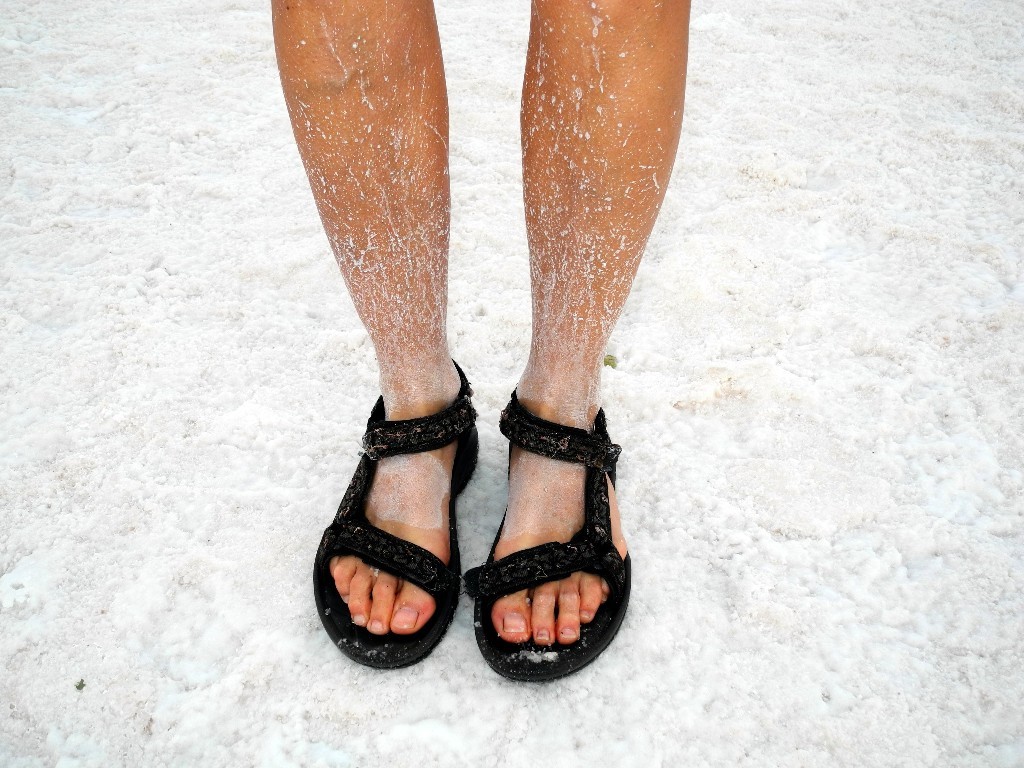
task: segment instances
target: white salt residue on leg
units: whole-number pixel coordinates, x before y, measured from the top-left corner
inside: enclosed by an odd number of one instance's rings
[[[571,4],[535,2],[522,103],[523,181],[530,259],[533,321],[530,356],[517,390],[526,409],[548,421],[589,429],[598,411],[601,364],[607,342],[623,307],[660,205],[665,185],[658,183],[651,169],[657,169],[668,179],[679,133],[685,74],[687,11],[682,3],[670,8],[641,1],[628,7],[592,0],[589,15]],[[555,539],[567,541],[583,523],[585,468],[517,452],[510,468],[510,492],[505,527],[495,554],[499,558],[519,548]],[[497,603],[494,619],[496,627],[525,609],[520,593]],[[625,554],[625,540],[616,532],[616,546]]]
[[[442,61],[433,10],[429,3],[339,4],[305,4],[280,1],[274,4],[275,33],[281,76],[297,142],[324,228],[357,312],[374,344],[387,420],[401,420],[431,415],[449,406],[459,391],[459,379],[449,355],[446,328],[450,201],[447,162],[448,114]],[[382,460],[366,501],[366,515],[382,528],[444,557],[449,547],[443,519],[450,478],[442,465],[453,460],[454,449],[443,448],[428,455]],[[426,602],[417,602],[416,587],[407,583],[399,594],[426,608]],[[349,593],[350,605],[370,606],[370,595]],[[365,591],[369,584],[357,574],[349,577]],[[309,45],[295,47],[295,39],[308,40]],[[400,27],[406,34],[391,33]]]
[[[429,530],[438,530],[445,526],[445,512],[449,497],[450,473],[434,452],[386,457],[379,462],[374,479],[371,506],[367,513],[372,522],[390,521]]]
[[[583,488],[587,469],[580,465],[551,459],[519,450],[514,460],[509,482],[509,505],[503,528],[503,537],[512,539],[538,532],[539,527],[549,527],[560,532],[568,532],[566,539],[582,527],[583,519]],[[538,524],[538,511],[540,515],[540,526]]]
[[[275,10],[282,78],[298,145],[326,233],[357,311],[373,342],[380,368],[382,390],[389,420],[427,414],[448,405],[458,390],[458,380],[449,358],[446,328],[450,198],[447,165],[448,114],[442,63],[432,8],[421,3],[414,7],[346,5],[319,9],[279,4]],[[310,43],[298,55],[287,42],[298,34]],[[389,34],[397,23],[414,32],[411,36]]]

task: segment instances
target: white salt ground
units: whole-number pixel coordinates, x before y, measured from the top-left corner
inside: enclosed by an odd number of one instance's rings
[[[711,0],[695,4],[687,114],[678,162],[662,216],[610,349],[619,366],[604,372],[611,435],[625,447],[619,493],[634,563],[634,597],[621,635],[596,665],[560,683],[528,687],[498,679],[477,655],[467,600],[438,651],[413,669],[386,674],[352,665],[332,648],[316,617],[309,580],[314,550],[349,478],[377,385],[370,347],[345,296],[292,142],[275,68],[267,3],[244,0],[127,4],[10,0],[0,19],[0,516],[0,766],[33,766],[1024,766],[1024,5],[1014,2]],[[528,4],[441,0],[438,7],[451,92],[454,211],[450,326],[454,351],[476,386],[483,461],[460,506],[464,562],[483,559],[504,507],[506,446],[495,424],[527,353],[529,297],[518,157],[517,106],[527,30]]]

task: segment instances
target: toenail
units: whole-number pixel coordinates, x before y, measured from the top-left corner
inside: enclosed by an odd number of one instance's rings
[[[367,619],[366,615],[358,614],[352,617],[352,622],[358,626],[365,626]]]
[[[587,622],[591,621],[593,618],[593,614],[589,612],[581,612],[580,617],[582,621]]]
[[[396,612],[392,621],[392,626],[401,629],[410,629],[414,627],[418,618],[418,612],[412,608],[406,607],[402,607]]]
[[[507,633],[521,633],[525,631],[526,627],[525,618],[520,614],[515,612],[506,614],[503,620],[503,630]]]
[[[574,640],[576,637],[576,632],[569,628],[563,628],[560,633],[560,637],[567,640]]]
[[[537,637],[537,641],[540,643],[546,643],[550,641],[550,636],[547,630],[539,630]]]
[[[383,633],[385,629],[383,623],[379,620],[375,620],[371,622],[369,629],[376,633]]]

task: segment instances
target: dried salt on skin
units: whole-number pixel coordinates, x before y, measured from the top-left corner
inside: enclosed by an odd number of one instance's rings
[[[375,472],[367,513],[372,522],[391,521],[428,530],[437,530],[446,526],[445,513],[450,493],[444,493],[438,501],[438,489],[448,489],[450,484],[450,472],[433,452],[394,456],[381,459]],[[410,477],[418,478],[415,484],[409,482]]]
[[[537,519],[538,499],[543,499],[542,511],[544,528],[554,530],[568,530],[570,536],[583,525],[583,488],[586,475],[586,467],[550,459],[520,450],[513,461],[509,482],[509,502],[503,529],[503,538],[512,539],[537,533],[538,529]]]
[[[282,73],[296,137],[325,231],[356,309],[373,342],[380,369],[380,382],[388,418],[413,403],[436,402],[440,409],[458,393],[458,377],[450,363],[446,326],[450,198],[447,169],[447,112],[437,39],[404,40],[388,33],[400,22],[401,9],[387,7],[371,12],[348,6],[302,16],[295,23],[303,26],[304,66],[315,65],[318,80],[303,79],[301,84],[290,82],[288,60],[282,56]],[[419,8],[420,18],[405,22],[433,26],[432,10]]]

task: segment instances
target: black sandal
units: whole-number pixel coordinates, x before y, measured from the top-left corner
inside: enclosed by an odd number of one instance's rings
[[[452,621],[460,593],[460,563],[456,519],[456,497],[467,485],[477,462],[478,438],[474,424],[476,416],[470,398],[473,392],[462,370],[456,365],[462,385],[454,403],[434,416],[386,422],[382,397],[372,411],[363,440],[364,451],[332,524],[325,530],[314,564],[314,589],[318,614],[328,634],[343,654],[362,664],[381,669],[401,668],[423,659],[438,644]],[[447,566],[431,552],[373,526],[365,517],[365,502],[379,460],[389,456],[422,452],[442,447],[458,440],[452,475],[449,508],[450,559]],[[420,586],[436,600],[435,612],[421,630],[409,635],[375,635],[352,622],[348,607],[338,593],[329,566],[334,555],[357,554],[364,562]]]
[[[513,392],[510,403],[501,414],[500,430],[513,444],[529,452],[567,462],[579,463],[587,466],[584,495],[585,517],[583,528],[567,543],[551,542],[514,553],[494,562],[494,550],[501,535],[500,528],[486,563],[465,573],[466,590],[475,600],[474,621],[478,646],[488,664],[501,675],[518,681],[544,681],[562,677],[576,671],[593,661],[610,643],[620,627],[628,601],[630,589],[630,557],[621,558],[612,540],[609,500],[606,475],[615,483],[615,465],[622,448],[610,442],[603,410],[599,411],[591,432],[539,419],[524,408]],[[588,624],[581,624],[580,636],[574,644],[542,646],[529,641],[517,645],[501,640],[490,618],[491,607],[501,596],[565,577],[577,571],[596,573],[605,579],[610,589],[609,597]]]

